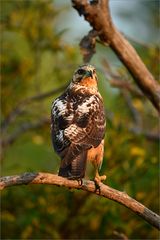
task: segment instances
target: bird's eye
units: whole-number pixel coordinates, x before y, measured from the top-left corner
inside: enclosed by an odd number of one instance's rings
[[[76,72],[80,75],[81,75],[85,73],[85,70],[84,69],[80,69]]]

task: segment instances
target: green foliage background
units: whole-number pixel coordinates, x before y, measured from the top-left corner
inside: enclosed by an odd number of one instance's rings
[[[130,239],[158,239],[158,231],[127,209],[114,202],[85,192],[50,186],[40,186],[22,186],[10,188],[3,191],[1,197],[1,239],[8,239],[117,239],[116,231],[120,234],[124,234]],[[78,40],[76,45],[64,44],[63,39],[63,31],[59,32],[56,26],[56,17],[64,10],[55,8],[54,2],[50,0],[28,1],[9,1],[1,0],[1,71],[2,75],[1,82],[1,104],[2,108],[1,123],[5,121],[10,112],[21,102],[28,97],[40,94],[64,85],[70,80],[75,69],[82,61],[78,46]],[[103,57],[118,62],[117,67],[114,71],[134,84],[132,79],[111,51],[98,44],[96,54],[91,62],[98,67],[99,83],[99,89],[103,96],[108,113],[104,160],[101,171],[107,175],[106,184],[122,191],[126,191],[131,196],[141,202],[147,207],[158,213],[159,200],[158,191],[158,143],[147,139],[142,134],[137,135],[127,129],[133,125],[133,118],[120,90],[112,88],[104,75],[102,64]],[[45,123],[40,128],[33,129],[19,135],[13,143],[5,146],[2,153],[2,175],[18,174],[28,171],[43,171],[56,173],[59,165],[59,160],[52,149],[50,137],[50,123]],[[54,95],[41,101],[33,102],[27,105],[21,114],[11,122],[6,130],[1,134],[4,139],[11,135],[24,123],[34,122],[50,115],[51,103],[58,94]],[[141,124],[143,128],[156,130],[158,123],[155,110],[147,100],[132,96],[132,104],[141,116]],[[158,73],[157,61],[158,51],[156,46],[148,47],[134,44],[145,63],[157,79]],[[88,178],[93,178],[93,173],[91,169]]]

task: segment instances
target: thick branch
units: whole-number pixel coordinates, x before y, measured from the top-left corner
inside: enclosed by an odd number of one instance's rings
[[[93,28],[93,29],[99,33],[99,37],[101,41],[106,43],[112,48],[119,58],[124,64],[133,77],[135,81],[139,87],[146,96],[152,103],[156,109],[160,112],[160,85],[154,79],[152,75],[148,70],[140,58],[135,50],[122,34],[118,31],[112,22],[111,16],[109,11],[108,0],[100,0],[93,4],[86,0],[72,0],[73,6],[78,12],[79,14],[84,16],[85,20],[87,20]]]
[[[0,189],[3,189],[10,186],[29,184],[47,184],[59,186],[63,186],[68,188],[79,189],[90,192],[117,202],[123,205],[128,208],[141,217],[156,228],[160,229],[160,216],[159,216],[134,199],[128,196],[125,192],[121,192],[106,185],[102,183],[100,185],[100,190],[95,191],[95,183],[92,181],[87,180],[83,179],[83,181],[82,186],[78,181],[74,180],[69,180],[65,178],[58,176],[54,174],[46,173],[25,173],[21,175],[19,175],[2,177],[0,180]]]

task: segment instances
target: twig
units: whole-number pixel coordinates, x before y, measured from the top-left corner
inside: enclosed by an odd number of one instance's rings
[[[153,105],[157,110],[160,114],[160,86],[157,81],[155,81],[152,75],[146,67],[142,60],[140,58],[136,51],[127,40],[117,29],[113,23],[110,15],[109,6],[109,0],[105,0],[97,1],[93,4],[86,0],[72,0],[73,7],[77,10],[79,14],[84,16],[85,20],[89,22],[93,29],[99,33],[100,40],[108,44],[113,50],[126,67],[133,77],[135,81],[146,97],[151,101]]]
[[[95,49],[96,45],[96,38],[98,34],[97,31],[91,30],[87,35],[82,38],[82,41],[81,39],[79,46],[80,44],[81,54],[82,52],[84,62],[89,62],[93,55],[96,51]]]
[[[129,109],[133,119],[134,125],[136,125],[137,128],[141,128],[142,124],[142,118],[140,114],[136,108],[134,106],[130,95],[124,90],[121,91],[121,92],[123,96],[127,106],[128,106]]]
[[[134,126],[126,126],[125,124],[125,126],[120,123],[119,122],[119,127],[120,127],[126,130],[126,129],[130,132],[134,134],[134,135],[141,136],[145,137],[147,140],[152,141],[159,142],[160,140],[160,131],[159,127],[157,130],[144,130],[144,129],[140,127],[136,127],[138,126],[134,124]],[[114,117],[114,113],[110,111],[107,109],[106,111],[107,121],[113,122]]]
[[[138,97],[144,97],[143,93],[137,88],[135,87],[130,83],[124,80],[110,79],[112,80],[109,80],[110,85],[113,87],[119,88],[121,89],[125,89],[132,93],[133,94]]]
[[[123,233],[121,232],[116,231],[118,230],[114,230],[113,233],[114,236],[118,238],[116,239],[118,239],[121,240],[119,239],[124,240],[129,240],[127,236]]]
[[[64,90],[68,84],[66,86],[66,84],[62,86],[52,90],[48,91],[47,92],[32,96],[21,101],[12,111],[2,123],[2,131],[6,130],[6,129],[10,123],[14,121],[15,120],[17,116],[21,115],[24,111],[25,107],[26,109],[26,105],[27,105],[34,101],[40,101],[44,99],[60,92]]]
[[[7,187],[19,185],[34,184],[47,184],[76,189],[82,189],[82,190],[90,192],[117,202],[123,205],[128,208],[135,213],[140,216],[150,224],[155,227],[159,229],[160,229],[160,216],[150,210],[140,203],[134,199],[128,196],[127,193],[119,191],[108,186],[102,183],[100,183],[100,190],[96,190],[95,185],[96,184],[92,181],[86,180],[84,178],[82,184],[75,180],[69,180],[65,178],[58,176],[54,174],[47,173],[43,173],[39,172],[40,173],[25,173],[21,175],[9,176],[4,177],[0,178],[0,189],[3,189]]]
[[[146,129],[146,131],[140,128],[136,127],[129,127],[128,130],[134,134],[136,135],[143,136],[147,139],[151,141],[157,141],[159,144],[160,140],[160,132],[158,129],[157,132],[153,131],[155,132],[147,131]]]
[[[105,69],[104,73],[107,75],[107,79],[108,79],[108,75],[113,79],[109,79],[109,82],[111,86],[120,88],[121,92],[123,95],[127,105],[132,115],[134,122],[134,126],[130,127],[127,127],[129,131],[136,135],[140,135],[143,136],[147,139],[153,141],[160,141],[160,132],[159,130],[155,131],[151,131],[145,130],[142,128],[142,119],[140,114],[134,106],[133,104],[130,95],[124,90],[128,90],[129,92],[130,93],[139,97],[143,97],[144,96],[142,92],[137,88],[129,82],[125,81],[127,80],[122,80],[122,76],[124,79],[125,77],[113,72],[107,60],[106,59],[102,61],[102,63]],[[113,113],[108,114],[108,112],[106,115],[108,119],[111,118],[110,120],[112,121],[113,120],[112,118],[114,117],[110,117],[108,116],[113,116]]]
[[[104,69],[104,73],[106,76],[107,77],[109,76],[111,79],[110,78],[109,82],[112,87],[116,87],[121,89],[125,89],[132,93],[133,94],[139,97],[144,97],[144,95],[142,91],[138,88],[136,87],[128,81],[127,81],[125,76],[121,76],[120,74],[116,73],[114,73],[110,65],[106,59],[103,59],[102,64],[103,65],[105,70]]]
[[[33,129],[39,128],[46,124],[49,124],[50,123],[50,119],[48,118],[43,118],[38,121],[36,122],[26,122],[22,123],[19,127],[14,130],[14,132],[2,140],[1,141],[1,146],[4,147],[5,147],[14,143],[15,140],[21,135],[27,131]]]

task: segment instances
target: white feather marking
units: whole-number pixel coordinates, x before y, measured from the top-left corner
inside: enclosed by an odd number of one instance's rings
[[[57,99],[54,103],[53,105],[52,112],[53,115],[63,115],[66,111],[66,103],[64,103],[64,101]]]
[[[59,141],[63,141],[63,130],[59,130],[57,137],[59,140]]]
[[[84,113],[88,113],[90,111],[91,107],[92,106],[86,106],[89,104],[94,104],[92,103],[95,99],[95,96],[92,96],[80,105],[78,107],[78,112],[84,114]]]
[[[71,124],[69,127],[64,130],[64,132],[65,136],[70,137],[77,134],[78,133],[77,129],[78,131],[76,124]]]
[[[71,114],[68,116],[64,118],[68,121],[72,121],[72,120],[74,116],[75,115]]]
[[[66,109],[66,104],[61,100],[59,100],[59,102],[58,100],[56,105],[59,111],[62,112],[60,111],[65,111]]]
[[[64,135],[74,142],[75,143],[82,139],[84,136],[84,129],[83,129],[79,127],[75,124],[71,124],[69,127],[64,130]]]

